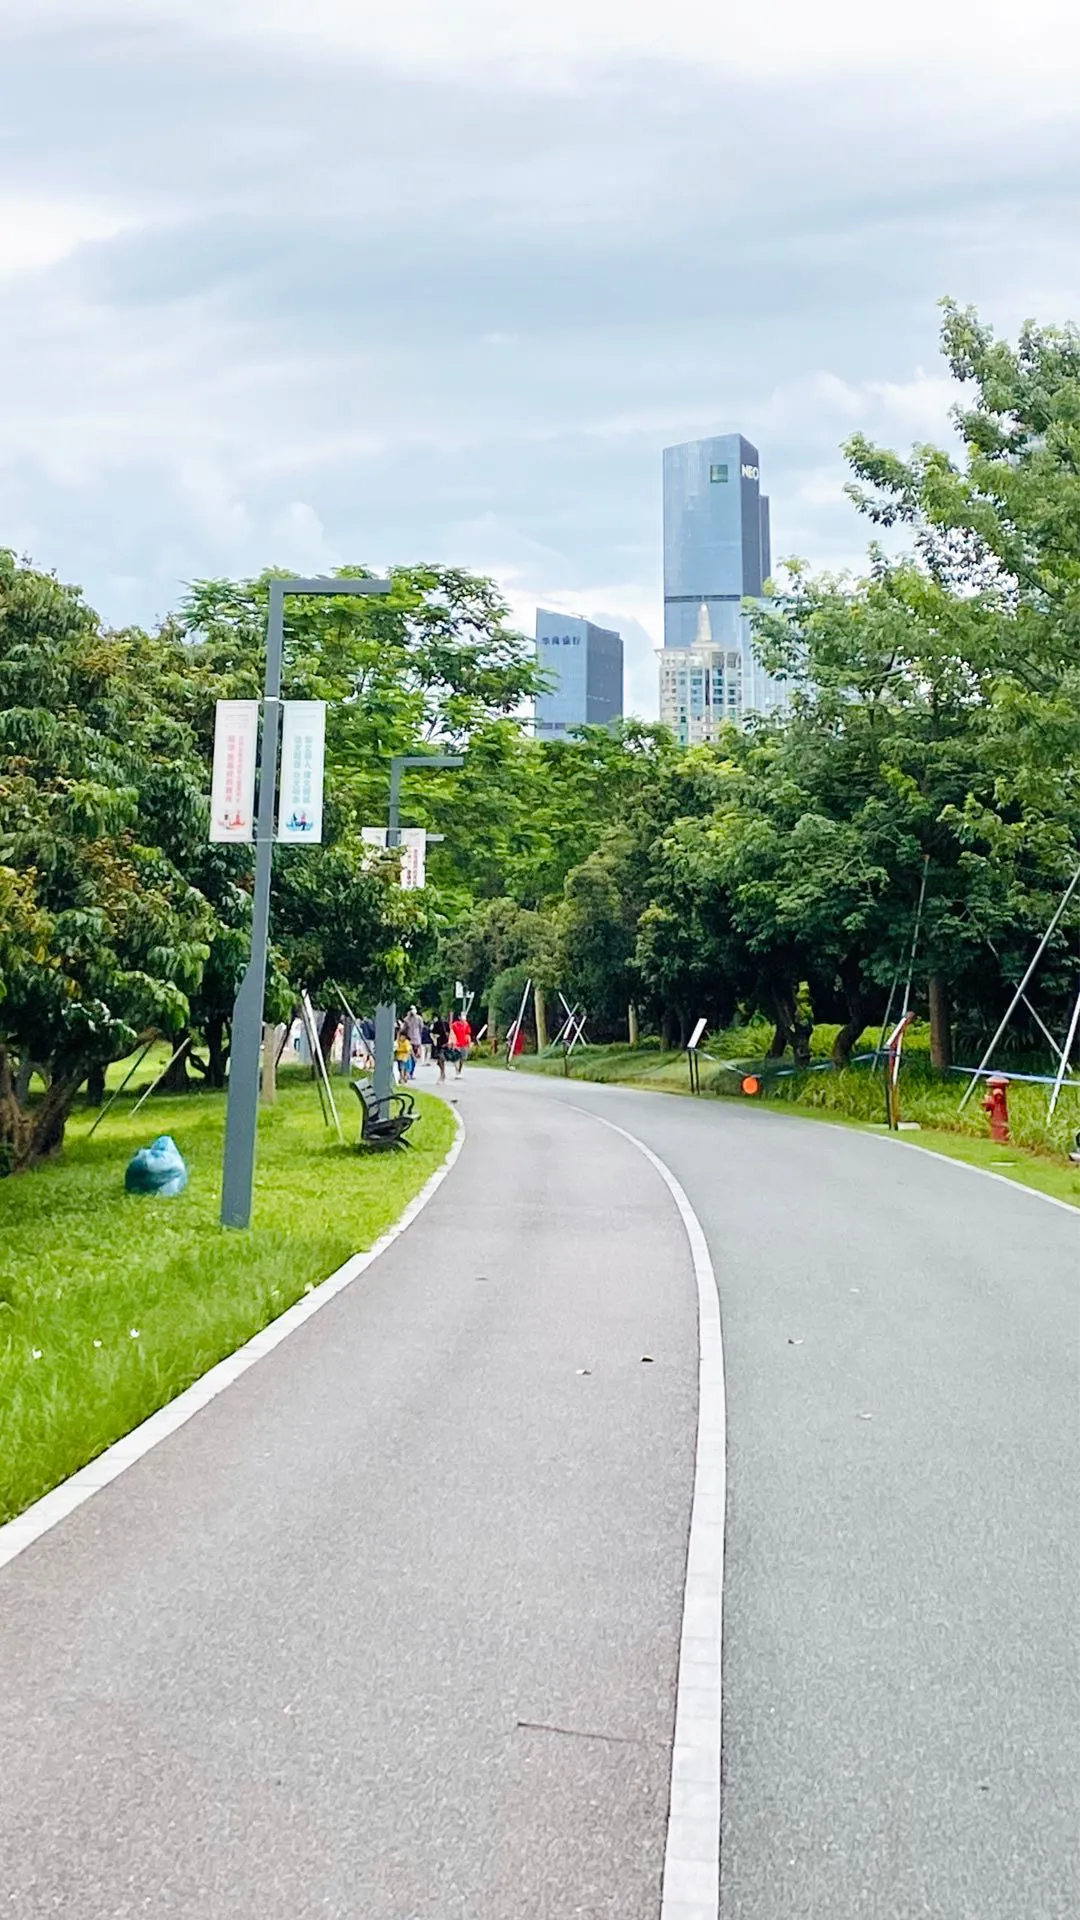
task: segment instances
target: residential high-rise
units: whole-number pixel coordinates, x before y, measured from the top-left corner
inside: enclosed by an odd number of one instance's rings
[[[731,433],[664,449],[664,647],[659,656],[661,718],[685,743],[711,739],[722,720],[741,722],[749,711],[769,711],[784,703],[784,689],[763,671],[754,655],[744,600],[760,599],[771,568],[769,501],[760,491],[759,451],[741,435]]]
[[[620,633],[600,627],[585,618],[538,608],[536,615],[536,644],[538,664],[558,677],[551,692],[537,696],[535,704],[535,729],[538,738],[558,738],[583,725],[610,725],[623,715],[623,643]]]

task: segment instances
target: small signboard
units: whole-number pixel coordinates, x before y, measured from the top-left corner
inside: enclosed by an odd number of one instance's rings
[[[283,724],[277,837],[280,842],[298,844],[320,844],[322,839],[323,793],[326,703],[321,701],[285,701],[283,705]]]
[[[703,1016],[696,1023],[688,1044],[689,1050],[694,1051],[698,1048],[707,1026],[707,1021]]]
[[[254,830],[254,797],[259,714],[259,700],[224,700],[216,703],[209,839],[213,842],[251,842]]]
[[[424,828],[399,828],[399,844],[397,849],[401,868],[400,884],[405,891],[421,888],[426,884],[426,850],[427,834]],[[364,843],[375,849],[386,850],[389,831],[385,828],[366,827],[361,830]]]
[[[426,830],[422,828],[406,828],[400,830],[401,866],[401,886],[407,890],[423,888],[426,881]]]

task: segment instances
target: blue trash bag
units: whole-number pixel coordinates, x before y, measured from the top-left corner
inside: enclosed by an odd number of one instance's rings
[[[139,1150],[128,1163],[125,1175],[125,1187],[128,1192],[153,1194],[164,1197],[176,1196],[183,1192],[188,1182],[188,1171],[184,1159],[171,1136],[160,1136],[147,1148]]]

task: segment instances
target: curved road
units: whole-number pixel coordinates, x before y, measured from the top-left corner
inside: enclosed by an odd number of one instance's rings
[[[1080,1910],[1078,1219],[1025,1193],[892,1143],[742,1108],[471,1070],[456,1087],[469,1135],[458,1165],[413,1226],[360,1278],[191,1421],[0,1571],[0,1910],[24,1920],[316,1920],[658,1920],[684,1573],[694,1469],[698,1349],[695,1283],[684,1228],[660,1174],[597,1114],[634,1133],[678,1176],[705,1228],[720,1289],[729,1405],[721,1909],[724,1920],[1069,1920]],[[671,1920],[715,1920],[687,1899]]]

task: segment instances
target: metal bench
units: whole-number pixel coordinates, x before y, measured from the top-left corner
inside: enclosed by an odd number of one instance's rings
[[[413,1094],[394,1091],[389,1095],[390,1111],[385,1115],[380,1115],[380,1105],[370,1080],[351,1081],[352,1088],[361,1104],[361,1127],[360,1144],[381,1147],[409,1144],[405,1135],[417,1119]]]

